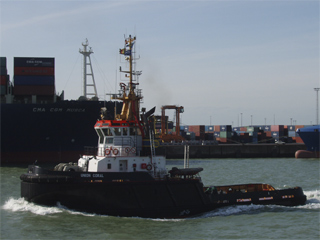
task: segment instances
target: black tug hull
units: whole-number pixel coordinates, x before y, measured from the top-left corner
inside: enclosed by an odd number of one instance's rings
[[[201,182],[152,181],[154,182],[111,182],[107,183],[99,182],[79,182],[49,183],[21,182],[21,196],[28,201],[43,205],[55,206],[58,202],[69,209],[91,213],[106,215],[128,217],[161,218],[182,218],[197,215],[215,209],[215,205],[211,203],[210,198],[203,193]]]
[[[21,183],[21,196],[28,201],[42,205],[54,206],[58,203],[70,209],[90,213],[115,216],[130,217],[159,218],[182,218],[194,216],[213,210],[217,208],[231,205],[268,204],[290,206],[304,205],[306,201],[306,197],[300,187],[285,189],[281,190],[244,192],[238,191],[217,191],[217,189],[232,190],[239,189],[239,185],[230,186],[204,187],[201,181],[197,178],[174,178],[168,177],[163,180],[156,180],[147,172],[99,172],[95,173],[91,172],[78,172],[52,171],[34,165],[29,166],[28,173],[20,175]],[[254,186],[251,183],[243,186]]]

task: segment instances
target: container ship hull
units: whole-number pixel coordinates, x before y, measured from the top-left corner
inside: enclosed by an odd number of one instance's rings
[[[84,146],[96,146],[98,139],[96,133],[91,130],[88,126],[94,126],[99,114],[101,108],[106,107],[111,117],[113,116],[115,102],[93,101],[61,101],[59,102],[44,104],[1,104],[1,164],[6,163],[32,163],[36,160],[40,162],[65,162],[76,161],[80,154],[84,154]],[[119,109],[121,108],[119,103]]]
[[[295,157],[298,158],[320,158],[320,125],[314,125],[316,126],[311,126],[298,129],[297,132],[307,147],[307,149],[305,150],[299,150],[295,153]]]

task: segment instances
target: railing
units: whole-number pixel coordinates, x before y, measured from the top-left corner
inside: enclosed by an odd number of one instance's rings
[[[85,146],[84,149],[84,155],[97,155],[98,149],[98,147],[92,146]]]
[[[129,145],[125,146],[112,146],[107,148],[103,147],[99,147],[98,150],[98,156],[112,157],[121,156],[136,156],[137,154],[136,155],[137,150],[136,147],[133,147]]]

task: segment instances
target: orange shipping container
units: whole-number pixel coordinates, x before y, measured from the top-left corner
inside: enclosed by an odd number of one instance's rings
[[[304,143],[302,139],[299,137],[295,137],[296,143]]]

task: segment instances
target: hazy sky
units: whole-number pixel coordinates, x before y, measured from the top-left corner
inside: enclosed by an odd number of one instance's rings
[[[94,52],[91,56],[99,97],[108,100],[104,93],[113,93],[120,81],[119,66],[126,67],[120,61],[119,50],[124,44],[124,34],[137,36],[136,50],[140,56],[136,69],[143,71],[140,82],[144,97],[143,107],[150,108],[157,105],[157,115],[162,105],[174,105],[184,106],[185,111],[181,116],[183,125],[219,125],[226,124],[236,126],[241,122],[241,112],[243,125],[253,125],[290,124],[292,119],[298,124],[316,124],[316,87],[320,87],[319,78],[319,1],[258,1],[213,1],[120,1],[89,1],[53,0],[30,1],[0,0],[1,26],[1,38],[0,53],[7,58],[8,72],[13,79],[13,57],[55,57],[56,91],[60,93],[64,90],[66,99],[77,99],[82,93],[82,55],[78,52],[87,37]],[[172,110],[166,112],[172,120],[174,114]]]

